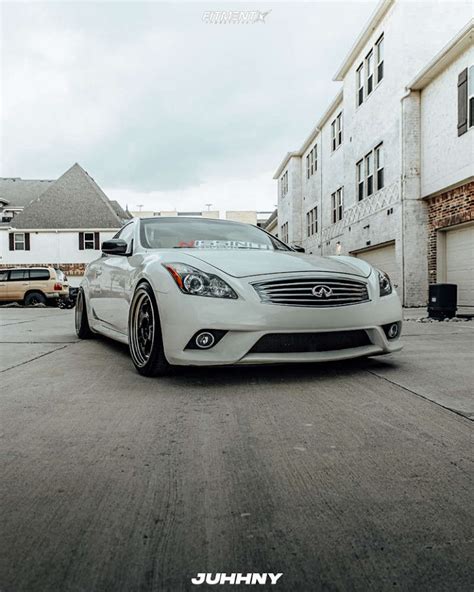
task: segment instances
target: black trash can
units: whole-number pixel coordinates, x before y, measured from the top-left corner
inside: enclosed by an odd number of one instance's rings
[[[456,315],[457,305],[457,284],[431,284],[429,288],[428,316],[432,318],[439,319],[451,318]]]

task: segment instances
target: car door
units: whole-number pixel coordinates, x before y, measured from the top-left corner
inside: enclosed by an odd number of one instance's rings
[[[128,319],[128,315],[132,294],[133,272],[134,268],[131,262],[133,260],[134,236],[136,224],[132,222],[125,226],[114,238],[119,238],[127,242],[127,255],[111,255],[107,257],[104,263],[110,278],[110,297],[109,322],[113,328],[123,334],[127,334]]]
[[[7,284],[8,278],[8,270],[0,270],[0,301],[7,301],[8,299],[7,294],[8,282]]]
[[[26,292],[28,291],[30,282],[29,281],[29,269],[14,269],[10,270],[7,285],[7,294],[8,300],[15,301],[19,301],[23,300]]]
[[[106,324],[109,325],[110,293],[110,277],[108,269],[105,265],[108,256],[103,254],[101,258],[89,264],[87,274],[89,282],[89,302],[93,317]]]

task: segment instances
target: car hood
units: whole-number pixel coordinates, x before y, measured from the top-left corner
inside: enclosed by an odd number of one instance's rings
[[[190,249],[185,252],[190,258],[195,260],[198,267],[198,261],[202,261],[233,277],[245,277],[261,275],[287,273],[301,273],[322,272],[348,274],[367,278],[371,272],[371,267],[364,261],[350,257],[337,256],[333,257],[323,257],[292,252],[280,251],[236,250],[202,250]]]

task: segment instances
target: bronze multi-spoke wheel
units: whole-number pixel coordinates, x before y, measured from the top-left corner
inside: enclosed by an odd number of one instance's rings
[[[164,354],[158,311],[155,298],[152,289],[149,284],[143,283],[138,286],[132,300],[129,316],[129,347],[133,363],[140,373],[147,376],[155,376],[166,373],[170,367]]]
[[[93,333],[89,325],[87,313],[87,309],[85,301],[85,297],[84,292],[82,288],[80,288],[77,295],[75,310],[75,324],[76,332],[79,338],[83,339],[87,339],[93,337]]]

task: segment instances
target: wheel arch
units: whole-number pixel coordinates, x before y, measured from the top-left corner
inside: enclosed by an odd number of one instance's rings
[[[33,294],[38,294],[42,295],[45,299],[48,299],[47,295],[40,289],[36,288],[31,288],[26,291],[23,297],[23,301],[24,300],[26,299],[28,295]]]

